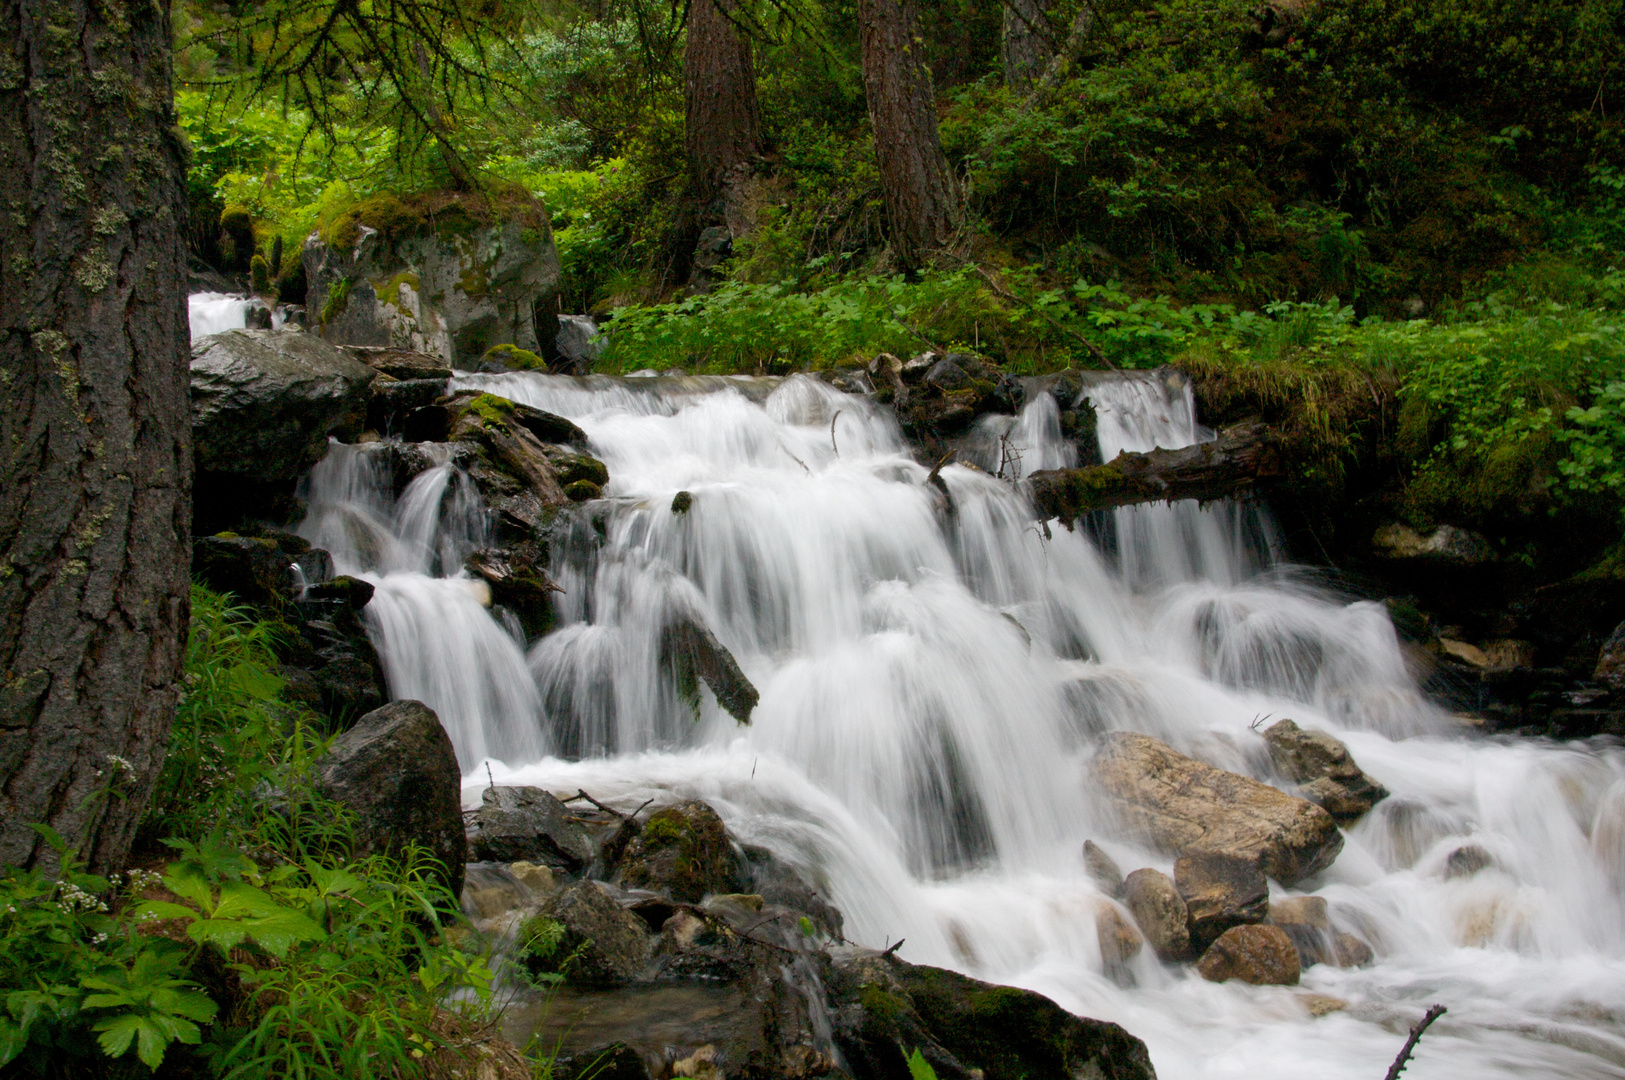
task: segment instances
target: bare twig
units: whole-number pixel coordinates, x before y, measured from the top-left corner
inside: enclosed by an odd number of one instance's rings
[[[882,959],[890,957],[896,953],[901,947],[905,943],[906,939],[899,939],[899,941],[889,946],[880,954]]]
[[[831,422],[831,436],[832,448],[837,456],[839,456],[838,446],[836,440],[836,424],[840,415],[845,410],[836,410]]]
[[[634,817],[655,800],[650,798],[629,815],[599,801],[579,788],[577,794],[561,801],[565,804],[577,801],[587,801],[597,808],[624,820]]]
[[[1427,1011],[1419,1022],[1411,1028],[1409,1037],[1388,1071],[1385,1080],[1397,1080],[1407,1065],[1414,1049],[1424,1032],[1436,1019],[1447,1011],[1446,1007],[1440,1004],[1433,1004]]]

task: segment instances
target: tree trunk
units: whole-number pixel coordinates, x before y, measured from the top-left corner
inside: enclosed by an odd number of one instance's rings
[[[685,106],[686,111],[685,142],[691,196],[699,226],[721,218],[736,237],[749,229],[744,196],[752,160],[759,151],[759,115],[750,42],[731,19],[738,0],[693,0],[690,6],[684,60]]]
[[[1005,0],[1003,9],[1002,44],[1001,54],[1005,86],[1024,90],[1042,73],[1054,55],[1052,27],[1043,0]]]
[[[902,265],[913,269],[950,246],[963,217],[955,183],[940,145],[934,87],[917,31],[915,11],[910,0],[858,0],[866,97],[895,254]]]
[[[1262,422],[1245,422],[1223,430],[1215,440],[1174,450],[1158,449],[1145,453],[1124,452],[1106,464],[1078,469],[1046,470],[1033,473],[1025,482],[1029,496],[1041,519],[1059,518],[1068,527],[1085,512],[1134,504],[1195,498],[1210,501],[1256,491],[1264,482],[1281,478],[1284,470],[1274,436]]]
[[[175,707],[187,616],[191,458],[184,232],[184,150],[174,129],[169,6],[156,0],[0,1],[0,196],[5,203],[0,229],[0,431],[8,460],[0,507],[0,864],[54,866],[55,857],[30,827],[49,824],[96,870],[115,868],[125,857],[162,760]]]

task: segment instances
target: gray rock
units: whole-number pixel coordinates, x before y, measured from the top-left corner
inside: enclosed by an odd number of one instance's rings
[[[474,221],[457,196],[441,193],[445,208],[412,221],[409,213],[371,227],[366,207],[358,208],[353,247],[331,247],[316,233],[306,240],[303,256],[307,285],[306,305],[322,337],[337,344],[385,347],[432,354],[455,366],[471,368],[489,347],[504,344],[539,353],[536,311],[550,309],[561,269],[545,213],[538,205],[523,212],[524,220]]]
[[[508,863],[525,861],[576,874],[593,860],[593,846],[585,830],[579,825],[568,820],[564,805],[547,791],[534,787],[501,786],[485,788],[480,806],[468,828],[469,845],[476,860]]]
[[[1480,870],[1495,866],[1495,860],[1485,848],[1475,844],[1469,844],[1457,848],[1450,852],[1446,860],[1444,875],[1447,880],[1476,875]]]
[[[1403,524],[1395,523],[1381,527],[1373,536],[1373,548],[1379,557],[1398,561],[1403,560],[1455,566],[1478,566],[1494,561],[1495,553],[1488,541],[1479,534],[1452,525],[1442,525],[1426,536]]]
[[[445,360],[438,355],[390,347],[348,346],[344,350],[355,358],[382,373],[400,381],[427,379],[446,380],[454,373]]]
[[[431,405],[446,393],[448,380],[444,378],[391,379],[381,377],[373,383],[367,409],[367,427],[385,435],[397,434],[404,429],[406,418],[414,411]]]
[[[195,459],[201,472],[265,482],[298,478],[325,455],[329,436],[351,438],[361,431],[366,418],[369,388],[377,373],[312,335],[294,331],[234,330],[203,338],[193,345],[190,369]]]
[[[1300,729],[1291,719],[1283,719],[1264,731],[1263,735],[1276,768],[1289,779],[1301,785],[1295,793],[1326,810],[1341,824],[1351,824],[1389,795],[1386,788],[1371,779],[1361,770],[1340,740],[1322,731]]]
[[[1268,884],[1254,859],[1226,853],[1199,852],[1179,857],[1175,864],[1174,884],[1187,906],[1190,937],[1194,948],[1204,949],[1232,927],[1263,922],[1269,913]]]
[[[564,373],[582,375],[590,373],[594,365],[602,353],[603,343],[599,337],[599,328],[591,316],[562,314],[558,318],[559,327],[555,340],[558,369]]]
[[[1144,936],[1160,959],[1166,962],[1176,962],[1190,959],[1189,917],[1187,905],[1171,880],[1159,871],[1143,867],[1127,876],[1124,885],[1124,900]]]
[[[435,857],[443,868],[444,880],[454,897],[460,895],[464,876],[465,846],[460,803],[461,776],[451,742],[434,712],[418,701],[394,701],[362,717],[353,728],[338,737],[317,764],[317,789],[326,797],[349,807],[356,815],[353,852],[358,857],[379,852],[397,857],[407,844],[418,844]]]

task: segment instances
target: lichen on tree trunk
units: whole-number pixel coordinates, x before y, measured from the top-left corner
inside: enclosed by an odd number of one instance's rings
[[[127,852],[162,759],[176,702],[187,611],[191,461],[183,227],[185,151],[174,123],[168,6],[156,0],[3,0],[0,4],[0,371],[0,436],[8,463],[0,495],[0,864],[51,865],[55,857],[31,825],[52,826],[96,869],[116,868]]]
[[[964,214],[956,186],[940,143],[934,86],[911,0],[859,0],[859,16],[866,96],[895,257],[905,267],[914,268],[950,249]]]
[[[750,40],[733,21],[737,0],[696,0],[690,5],[684,58],[685,144],[691,195],[697,209],[697,222],[701,224],[720,216],[735,237],[749,230],[744,194],[752,160],[759,151],[760,125]]]

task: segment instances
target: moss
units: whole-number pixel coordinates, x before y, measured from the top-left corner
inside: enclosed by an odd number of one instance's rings
[[[575,481],[565,486],[564,493],[572,502],[584,502],[599,498],[602,494],[601,487],[589,480],[584,479]]]
[[[375,287],[381,301],[397,307],[401,306],[399,291],[403,285],[415,292],[421,292],[421,286],[419,276],[415,273],[407,271],[397,274],[381,284]]]
[[[664,810],[652,815],[641,831],[641,842],[647,848],[681,847],[687,838],[682,816],[671,810]]]
[[[238,205],[227,205],[220,215],[220,249],[223,263],[228,269],[247,270],[255,249],[252,214],[245,207]]]
[[[349,293],[352,286],[351,279],[344,278],[330,287],[319,317],[319,322],[324,326],[330,323],[343,314],[347,307]]]
[[[523,370],[548,371],[548,364],[536,353],[521,349],[511,344],[500,344],[487,349],[482,356],[482,361],[492,361],[503,365],[511,370]]]
[[[509,426],[514,420],[513,403],[506,399],[493,394],[483,393],[470,400],[464,412],[472,413],[483,421],[486,425],[506,434],[510,432]]]
[[[269,263],[263,255],[255,253],[250,262],[250,277],[252,291],[258,294],[265,294],[271,291],[271,276]]]
[[[894,1025],[906,1012],[907,1006],[903,999],[882,989],[878,984],[869,983],[862,986],[860,993],[860,1003],[867,1017],[880,1024],[888,1026]]]
[[[585,455],[571,455],[556,462],[556,467],[560,483],[567,486],[581,480],[587,480],[600,487],[608,483],[608,470],[602,461]]]
[[[541,203],[523,188],[513,185],[494,185],[489,191],[463,192],[441,190],[403,194],[381,193],[337,209],[318,223],[318,236],[328,246],[344,250],[353,248],[360,238],[362,225],[375,230],[391,241],[416,233],[431,231],[443,237],[468,236],[475,230],[504,221],[517,221],[528,230],[546,231],[546,215]]]

